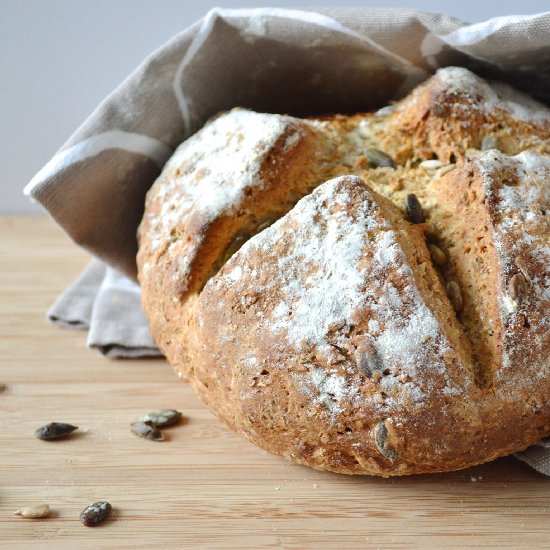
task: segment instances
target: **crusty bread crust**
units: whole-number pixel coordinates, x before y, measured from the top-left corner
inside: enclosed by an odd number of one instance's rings
[[[334,472],[389,476],[460,469],[522,449],[550,433],[550,174],[550,110],[499,84],[489,84],[464,69],[448,68],[440,71],[396,105],[376,113],[304,119],[234,110],[215,118],[179,148],[149,193],[139,235],[138,267],[143,303],[156,342],[175,368],[216,415],[255,444],[295,462]],[[425,223],[407,222],[406,199],[412,192],[421,202]],[[367,150],[373,146],[390,156],[388,160]],[[499,148],[482,152],[488,143]]]

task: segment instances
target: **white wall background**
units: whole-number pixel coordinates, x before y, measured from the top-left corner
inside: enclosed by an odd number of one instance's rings
[[[22,195],[22,188],[103,98],[151,51],[200,17],[213,6],[230,7],[247,7],[270,6],[299,8],[340,6],[409,7],[436,12],[445,12],[466,21],[477,22],[499,15],[536,13],[550,9],[549,0],[501,0],[497,2],[484,2],[476,0],[383,0],[346,2],[339,0],[290,1],[262,3],[254,0],[203,2],[195,0],[0,0],[0,214],[37,213],[41,210]]]

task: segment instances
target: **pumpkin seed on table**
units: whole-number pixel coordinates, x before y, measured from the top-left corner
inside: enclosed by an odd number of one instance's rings
[[[153,411],[152,411],[141,418],[141,422],[152,426],[158,428],[163,428],[175,425],[175,424],[179,423],[182,417],[182,413],[174,409],[158,409]]]
[[[141,421],[139,422],[131,423],[131,430],[136,436],[153,441],[164,441],[164,436],[156,427]]]
[[[85,526],[92,527],[97,525],[105,520],[109,515],[112,509],[112,507],[110,503],[106,501],[98,501],[87,506],[80,514],[80,520]]]
[[[395,164],[393,160],[390,156],[383,152],[375,148],[369,148],[365,151],[365,155],[371,166],[375,168],[384,167],[395,168]]]
[[[61,439],[68,437],[72,432],[78,429],[78,427],[65,423],[52,422],[52,423],[46,425],[41,427],[35,431],[35,435],[38,439],[49,441]]]
[[[28,519],[35,519],[44,518],[48,516],[51,512],[50,508],[48,504],[39,504],[22,508],[16,511],[15,514]]]
[[[419,224],[424,223],[425,219],[422,207],[419,200],[415,194],[408,194],[406,200],[406,217],[409,222],[413,224]]]

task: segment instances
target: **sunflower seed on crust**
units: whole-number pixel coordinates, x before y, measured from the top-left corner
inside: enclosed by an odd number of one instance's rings
[[[522,273],[515,273],[511,278],[508,284],[508,292],[510,296],[513,300],[519,304],[523,301],[527,293],[527,283],[525,278]]]
[[[440,168],[444,166],[443,162],[437,159],[428,159],[430,160],[425,160],[421,162],[420,161],[419,167],[429,170],[435,170]]]
[[[447,283],[446,287],[446,291],[450,301],[455,311],[458,312],[462,309],[463,305],[463,300],[461,291],[459,286],[453,279]]]
[[[432,243],[428,243],[427,247],[428,247],[431,259],[436,265],[441,266],[445,265],[447,261],[447,257],[444,251],[438,246]]]
[[[390,156],[383,152],[375,148],[370,147],[365,151],[365,155],[370,165],[375,168],[384,167],[395,168],[395,164],[393,160]]]
[[[384,420],[381,420],[376,426],[374,431],[375,443],[378,450],[384,457],[393,462],[398,458],[398,453],[393,449],[387,447],[388,437],[388,431]]]
[[[383,364],[379,355],[373,345],[367,341],[363,341],[357,348],[354,355],[357,367],[362,374],[367,378],[371,378],[375,372],[381,372],[383,369]]]

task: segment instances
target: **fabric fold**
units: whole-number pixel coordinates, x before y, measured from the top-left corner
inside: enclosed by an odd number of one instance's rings
[[[87,346],[109,357],[116,358],[162,357],[161,353],[155,345],[150,334],[147,321],[141,307],[139,286],[124,275],[94,258],[73,284],[60,295],[48,311],[47,318],[53,323],[63,327],[78,330],[88,330]]]
[[[106,272],[96,297],[93,307],[87,344],[107,356],[120,358],[145,357],[163,357],[156,347],[150,335],[148,324],[142,309],[140,299],[140,288],[136,283],[111,267],[107,267]]]
[[[98,260],[93,259],[84,270],[70,286],[58,297],[47,312],[47,319],[53,323],[66,328],[71,328],[77,330],[88,330],[90,327],[90,322],[95,301],[106,272],[106,266]]]

